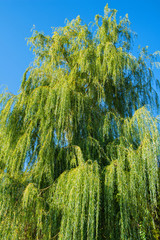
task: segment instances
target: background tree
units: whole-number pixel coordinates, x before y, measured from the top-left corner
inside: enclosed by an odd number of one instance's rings
[[[152,69],[153,55],[149,55],[145,47],[136,58],[131,52],[133,35],[130,29],[130,23],[127,16],[117,23],[116,16],[116,10],[111,10],[106,6],[104,12],[104,17],[97,15],[95,19],[94,32],[89,30],[88,26],[82,23],[80,17],[67,23],[65,27],[53,29],[53,33],[51,37],[35,31],[29,41],[35,55],[33,65],[26,70],[18,95],[14,95],[7,93],[1,96],[0,130],[0,180],[0,238],[5,240],[32,239],[41,239],[45,240],[54,239],[64,240],[121,239],[158,239],[158,232],[156,225],[158,181],[157,156],[159,152],[157,120],[151,116],[144,104],[158,104],[157,95],[151,85],[154,78]]]

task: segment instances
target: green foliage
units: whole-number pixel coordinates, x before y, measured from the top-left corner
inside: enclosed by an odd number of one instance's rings
[[[14,96],[8,93],[1,95],[0,102],[1,106],[0,119],[0,240],[34,240],[38,239],[45,240],[57,239],[62,240],[98,240],[102,239],[119,240],[127,240],[158,239],[159,235],[158,225],[159,207],[158,199],[159,189],[157,159],[159,152],[159,141],[158,120],[153,118],[145,105],[154,104],[157,94],[152,87],[154,78],[152,68],[154,56],[148,54],[147,48],[142,49],[136,58],[132,53],[132,40],[134,35],[130,29],[130,23],[127,15],[117,23],[116,10],[110,10],[107,5],[104,11],[104,17],[96,14],[94,26],[95,32],[90,31],[89,27],[83,24],[79,16],[73,21],[67,23],[65,27],[53,29],[53,33],[51,37],[35,31],[29,41],[35,55],[35,59],[32,66],[27,69],[24,75],[18,95]]]

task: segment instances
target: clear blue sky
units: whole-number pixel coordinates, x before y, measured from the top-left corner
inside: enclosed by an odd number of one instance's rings
[[[84,22],[88,23],[94,20],[94,16],[97,14],[103,14],[104,8],[107,2],[110,8],[114,8],[118,10],[118,16],[123,16],[127,13],[132,24],[131,27],[138,35],[136,42],[142,46],[148,45],[151,53],[157,50],[160,50],[160,0],[108,0],[108,2],[103,0],[62,0],[0,0],[0,85],[8,86],[9,91],[16,94],[19,88],[23,74],[25,70],[33,60],[33,56],[28,47],[26,39],[32,35],[31,30],[34,24],[37,31],[43,31],[46,35],[51,34],[52,30],[51,27],[64,26],[65,18],[71,20],[79,14]],[[1,93],[2,86],[0,90]]]

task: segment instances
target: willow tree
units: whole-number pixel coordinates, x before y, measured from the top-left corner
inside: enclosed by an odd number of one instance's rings
[[[103,16],[96,15],[93,31],[86,25],[82,23],[80,17],[66,24],[66,26],[53,29],[52,37],[35,31],[29,41],[35,55],[35,59],[32,65],[25,72],[18,95],[7,93],[1,95],[0,132],[0,239],[5,240],[33,240],[39,239],[48,240],[52,239],[67,240],[96,240],[107,239],[113,240],[158,239],[158,234],[156,226],[158,187],[158,180],[157,157],[159,153],[158,141],[159,135],[156,119],[152,117],[146,104],[154,104],[158,97],[152,87],[152,83],[154,79],[152,67],[153,55],[149,55],[146,48],[140,50],[136,58],[132,52],[133,35],[127,15],[117,22],[116,10],[110,10],[106,5]]]

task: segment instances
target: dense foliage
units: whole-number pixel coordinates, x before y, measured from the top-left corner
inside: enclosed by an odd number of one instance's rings
[[[80,16],[70,22],[68,21],[65,27],[53,29],[53,33],[51,37],[35,31],[29,41],[35,55],[35,59],[31,67],[26,70],[18,95],[6,93],[1,96],[0,129],[0,240],[31,240],[39,239],[48,240],[52,239],[67,240],[100,240],[105,239],[118,240],[158,239],[158,218],[157,203],[159,187],[158,178],[157,157],[159,153],[159,132],[157,126],[157,119],[153,118],[145,105],[158,103],[157,96],[152,86],[154,78],[152,69],[153,55],[149,55],[146,48],[140,50],[136,58],[132,52],[133,35],[127,15],[117,23],[116,16],[116,10],[110,10],[106,5],[103,17],[98,15],[95,18],[95,24],[92,30],[81,22]]]

